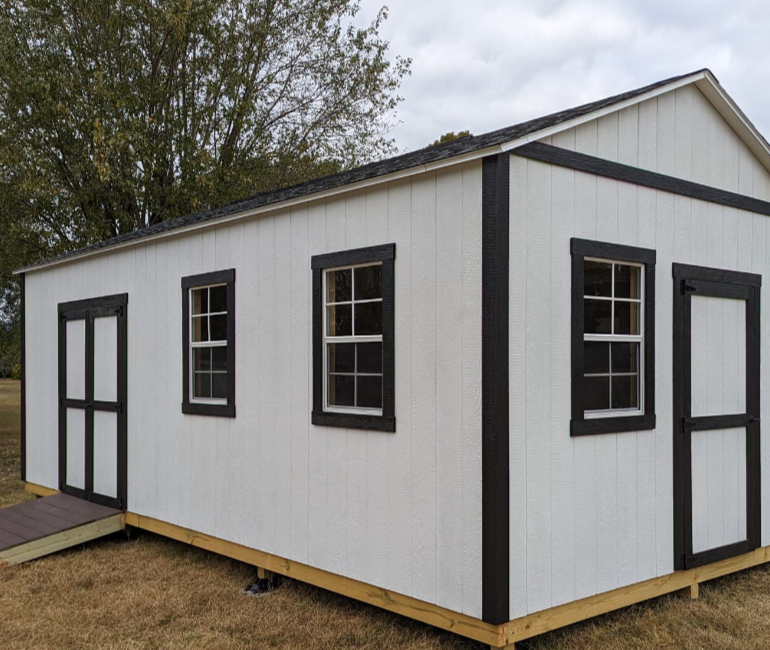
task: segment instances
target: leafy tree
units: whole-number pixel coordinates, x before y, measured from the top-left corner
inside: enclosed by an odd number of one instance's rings
[[[448,132],[444,134],[438,139],[428,146],[436,146],[448,142],[471,136],[472,135],[469,130],[465,130],[456,133],[454,132]]]
[[[387,132],[394,122],[400,82],[409,71],[410,59],[387,60],[388,44],[377,33],[388,12],[383,8],[368,27],[358,29],[349,24],[360,8],[357,0],[0,0],[0,281],[9,292],[8,269],[26,262],[178,216],[228,203],[244,197],[363,163],[395,150]]]

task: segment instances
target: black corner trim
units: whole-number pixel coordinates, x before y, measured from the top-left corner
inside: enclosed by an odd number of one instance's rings
[[[312,317],[313,403],[311,423],[315,425],[394,432],[396,428],[395,409],[395,263],[396,247],[394,243],[316,255],[311,258],[312,280]],[[382,261],[382,289],[383,293],[382,316],[383,370],[383,401],[382,416],[323,411],[323,316],[322,275],[323,269]]]
[[[655,279],[656,250],[574,238],[570,243],[572,256],[571,377],[571,411],[570,436],[577,436],[655,429],[656,424],[655,407]],[[583,297],[584,275],[584,260],[585,256],[633,262],[644,264],[644,325],[644,415],[628,417],[584,418],[583,380],[584,370],[584,304]]]
[[[21,369],[21,399],[20,432],[21,473],[20,477],[22,481],[26,481],[26,375],[26,313],[25,273],[19,274],[20,296],[20,337]]]
[[[538,142],[533,142],[521,146],[511,151],[512,154],[616,180],[635,184],[691,198],[710,202],[751,212],[770,216],[770,202],[658,173],[610,161]]]
[[[235,392],[236,382],[236,310],[235,269],[229,269],[188,276],[181,278],[182,297],[183,393],[181,409],[183,414],[226,417],[236,418]],[[227,284],[228,317],[227,322],[227,356],[228,368],[227,403],[211,404],[190,401],[190,357],[189,348],[190,342],[189,319],[189,289],[214,284]]]
[[[510,566],[509,551],[509,347],[508,342],[509,320],[509,176],[510,155],[505,153],[484,158],[482,162],[482,460],[482,618],[486,623],[500,624],[510,620],[509,603]]]

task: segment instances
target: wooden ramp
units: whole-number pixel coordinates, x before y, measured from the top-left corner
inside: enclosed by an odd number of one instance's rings
[[[124,515],[122,511],[85,501],[66,494],[61,493],[0,509],[0,567],[16,564],[47,555],[124,529]]]

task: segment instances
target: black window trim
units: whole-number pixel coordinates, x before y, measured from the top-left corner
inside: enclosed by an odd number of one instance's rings
[[[182,412],[186,414],[211,416],[236,417],[235,392],[236,364],[235,359],[235,269],[224,270],[183,277],[181,280],[182,296],[183,389]],[[195,402],[190,400],[190,332],[189,297],[190,289],[215,284],[227,284],[227,361],[228,365],[227,388],[227,402],[218,404]]]
[[[656,425],[655,402],[655,276],[656,250],[575,238],[571,238],[572,267],[571,366],[571,413],[570,436],[578,436],[654,429]],[[583,393],[584,357],[584,257],[591,257],[631,262],[644,264],[644,376],[643,380],[644,390],[643,414],[631,416],[612,416],[597,418],[585,418]]]
[[[395,416],[394,299],[394,275],[395,243],[316,255],[311,258],[312,284],[313,395],[312,424],[326,426],[395,432],[396,428]],[[324,269],[362,264],[382,262],[382,295],[383,397],[382,415],[374,415],[325,411],[323,404],[323,384],[324,380],[323,359],[323,275]]]

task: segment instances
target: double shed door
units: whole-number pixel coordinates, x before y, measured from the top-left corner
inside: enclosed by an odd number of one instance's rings
[[[751,551],[760,546],[760,275],[674,264],[674,411],[675,569],[692,568]]]
[[[122,509],[126,508],[127,468],[127,293],[59,304],[59,486],[61,491],[99,504]]]

